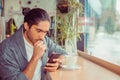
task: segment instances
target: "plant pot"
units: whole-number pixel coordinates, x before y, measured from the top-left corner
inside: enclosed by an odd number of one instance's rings
[[[57,7],[60,12],[63,13],[68,13],[68,2],[67,1],[63,1],[63,2],[58,3]]]

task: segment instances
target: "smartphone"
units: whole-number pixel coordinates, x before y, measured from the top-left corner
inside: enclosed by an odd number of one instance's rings
[[[48,63],[54,63],[53,59],[59,58],[58,57],[62,54],[51,54],[50,59],[49,57]]]

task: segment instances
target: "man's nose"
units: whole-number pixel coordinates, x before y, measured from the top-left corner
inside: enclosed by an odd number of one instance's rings
[[[44,39],[44,38],[46,34],[45,33],[41,33],[39,36],[40,39]]]

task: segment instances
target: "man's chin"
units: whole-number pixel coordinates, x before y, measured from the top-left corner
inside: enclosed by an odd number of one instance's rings
[[[31,43],[34,45],[37,41],[35,41]]]

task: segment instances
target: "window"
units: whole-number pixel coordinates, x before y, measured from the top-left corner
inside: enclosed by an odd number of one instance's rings
[[[120,8],[119,10],[120,5],[120,1],[118,0],[86,0],[85,9],[85,36],[86,42],[85,40],[86,45],[85,46],[89,54],[91,55],[99,58],[110,62],[112,63],[120,66]]]

